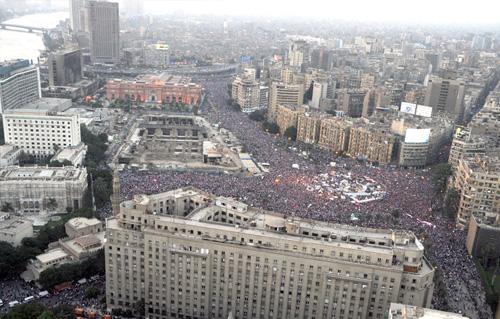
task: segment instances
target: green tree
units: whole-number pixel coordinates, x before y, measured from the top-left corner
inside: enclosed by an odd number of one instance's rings
[[[56,319],[56,318],[52,312],[47,310],[45,311],[36,318],[38,319]]]
[[[58,205],[57,200],[54,198],[49,198],[47,202],[47,209],[51,211],[53,211],[57,209]]]
[[[269,133],[274,134],[280,133],[279,132],[279,128],[277,124],[273,122],[269,122],[267,121],[263,123],[263,129]]]
[[[284,133],[284,136],[292,140],[293,141],[295,141],[297,136],[297,128],[293,126],[291,126],[286,129]]]
[[[57,160],[51,161],[48,164],[49,167],[58,167],[69,166],[73,166],[73,163],[70,161],[66,159],[62,161],[62,162]]]
[[[14,209],[11,203],[9,202],[5,202],[2,206],[1,211],[8,212],[14,212]]]
[[[452,173],[452,169],[450,164],[446,163],[442,163],[437,165],[432,169],[432,173],[431,180],[433,185],[435,189],[438,193],[444,193],[446,189],[447,182]]]
[[[448,189],[446,194],[444,203],[444,207],[443,207],[445,215],[452,220],[455,220],[457,217],[458,210],[460,202],[460,195],[458,191],[454,188],[449,188],[451,189]]]
[[[85,297],[88,299],[93,299],[98,297],[100,293],[100,290],[97,288],[93,286],[86,288],[85,293]]]
[[[46,307],[40,303],[36,302],[21,304],[14,307],[4,316],[3,315],[2,319],[38,319],[43,313],[47,311]]]

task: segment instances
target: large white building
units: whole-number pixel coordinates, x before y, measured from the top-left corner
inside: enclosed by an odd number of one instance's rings
[[[227,318],[231,312],[235,318],[295,318],[382,319],[387,314],[391,301],[428,307],[432,299],[434,269],[424,256],[424,247],[412,232],[364,228],[293,218],[254,208],[230,198],[218,197],[190,187],[152,195],[139,195],[116,206],[115,217],[107,220],[105,253],[106,263],[106,295],[108,308],[133,309],[138,300],[145,303],[145,318]]]
[[[15,109],[20,107],[27,103],[33,102],[41,97],[40,76],[39,69],[30,64],[28,60],[13,60],[0,63],[0,114],[9,109]]]
[[[10,216],[8,213],[4,213],[0,212],[0,241],[7,242],[14,246],[20,245],[23,239],[27,237],[33,237],[33,223],[29,220]]]
[[[83,198],[87,187],[87,172],[86,168],[76,168],[72,166],[62,167],[39,167],[41,166],[28,167],[10,166],[0,170],[0,207],[7,203],[11,205],[16,212],[28,214],[37,213],[44,211],[53,211],[64,212],[68,207],[76,209],[82,207]]]
[[[19,147],[25,152],[39,158],[50,156],[54,154],[59,149],[72,146],[76,146],[81,142],[80,125],[79,115],[69,115],[43,110],[24,109],[6,112],[3,116],[3,125],[4,129],[5,143]]]

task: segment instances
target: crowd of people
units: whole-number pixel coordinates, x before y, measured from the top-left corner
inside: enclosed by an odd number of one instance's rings
[[[219,174],[191,171],[184,172],[172,171],[121,171],[121,199],[129,199],[136,194],[152,194],[187,186],[192,186],[217,195],[232,197],[253,206],[279,212],[287,215],[366,227],[401,229],[412,230],[423,242],[430,261],[437,269],[436,279],[439,283],[433,297],[433,308],[464,314],[471,318],[492,318],[492,312],[486,301],[485,294],[478,271],[465,249],[465,232],[455,229],[455,223],[442,215],[440,199],[432,190],[429,170],[407,170],[394,167],[378,167],[348,158],[334,157],[328,152],[290,141],[282,137],[269,134],[262,130],[261,123],[250,120],[246,115],[236,111],[228,104],[227,81],[208,78],[202,82],[208,93],[208,102],[200,112],[211,121],[234,133],[248,152],[259,162],[270,163],[269,173],[260,176],[244,177],[239,175]],[[332,173],[331,162],[335,162],[335,172],[339,174],[349,174],[354,178],[368,177],[380,184],[387,193],[382,199],[365,203],[354,203],[348,199],[326,200],[320,193],[308,191],[308,183],[302,182],[320,174]],[[106,207],[102,212],[109,213],[111,207]]]

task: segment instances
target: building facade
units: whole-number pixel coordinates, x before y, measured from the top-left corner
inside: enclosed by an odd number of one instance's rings
[[[229,198],[217,197],[189,187],[155,195],[136,195],[133,199],[121,203],[119,213],[107,222],[105,255],[106,261],[106,296],[108,309],[132,309],[137,302],[144,301],[146,318],[227,318],[230,312],[236,318],[384,318],[392,301],[428,307],[432,299],[434,269],[425,258],[423,246],[411,232],[360,228],[300,219],[288,219],[281,215],[253,208]]]
[[[310,144],[314,144],[318,143],[319,138],[320,134],[321,122],[326,117],[321,114],[311,113],[305,113],[298,116],[297,127],[297,141],[299,141]]]
[[[90,36],[90,57],[92,63],[102,63],[115,64],[120,61],[120,37],[119,14],[119,4],[115,2],[109,2],[89,0],[85,2],[85,26]]]
[[[38,213],[45,211],[54,211],[65,212],[67,207],[76,209],[81,208],[84,195],[87,188],[87,172],[85,168],[65,167],[43,167],[39,166],[29,167],[10,166],[0,170],[0,206],[9,203],[18,212],[25,214]]]
[[[78,49],[71,49],[69,50],[54,52],[50,54],[47,62],[49,71],[49,86],[67,86],[81,81],[83,77],[83,63],[81,51]]]
[[[350,156],[362,158],[372,162],[378,162],[382,164],[389,164],[393,158],[393,152],[396,139],[389,131],[379,127],[371,127],[367,125],[357,125],[352,127],[351,126],[349,138],[348,153]]]
[[[77,146],[81,141],[80,124],[79,115],[67,115],[48,111],[20,110],[10,111],[3,115],[3,122],[5,141],[8,144],[16,146],[25,152],[36,157],[45,157],[53,155],[58,149],[73,146]]]
[[[288,57],[289,64],[290,66],[301,67],[303,63],[309,62],[309,45],[306,41],[300,40],[291,43],[289,48]]]
[[[473,215],[487,222],[495,221],[500,214],[500,162],[498,157],[481,156],[477,156],[472,160],[460,160],[455,175],[454,186],[460,194],[460,201],[458,211],[457,223],[460,225],[467,225],[470,219]]]
[[[2,217],[0,220],[0,240],[8,243],[14,246],[19,246],[24,238],[33,237],[33,222],[27,219],[23,219],[15,217],[8,216],[8,214],[0,213],[0,217]]]
[[[231,96],[235,103],[237,103],[240,107],[242,112],[250,113],[260,108],[260,87],[259,83],[255,79],[250,76],[237,76],[232,84],[232,92]]]
[[[0,114],[5,112],[6,110],[18,108],[28,103],[35,101],[41,97],[40,76],[39,69],[31,65],[28,60],[13,60],[0,63]]]
[[[464,112],[464,106],[465,84],[463,81],[439,78],[440,77],[433,77],[429,80],[424,101],[424,104],[433,108],[432,114],[438,114],[436,113],[446,114],[455,120],[459,121],[463,118]]]
[[[199,84],[192,83],[190,78],[181,76],[168,75],[164,73],[160,75],[150,75],[142,76],[134,80],[129,80],[113,79],[108,81],[106,87],[106,92],[108,100],[114,100],[118,99],[152,103],[182,103],[190,105],[198,105],[201,101],[203,89]]]
[[[448,162],[455,170],[458,166],[460,159],[469,160],[474,159],[476,155],[481,155],[486,153],[486,141],[482,138],[478,136],[473,136],[468,128],[457,128],[451,146]]]
[[[276,122],[276,116],[278,105],[298,106],[302,105],[304,93],[303,85],[297,84],[287,84],[276,82],[271,83],[268,113],[268,122]]]
[[[328,118],[321,121],[320,132],[318,143],[320,147],[329,150],[334,153],[340,153],[346,151],[348,147],[350,133],[350,129],[353,123],[341,118],[333,118]]]
[[[278,105],[276,117],[276,123],[278,126],[281,134],[284,134],[287,129],[291,127],[297,128],[297,124],[299,115],[305,113],[305,108],[301,107],[292,106],[284,105]]]

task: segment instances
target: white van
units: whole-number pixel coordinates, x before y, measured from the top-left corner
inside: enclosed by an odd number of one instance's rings
[[[11,301],[13,302],[9,302],[9,307],[12,308],[20,303],[17,301]]]
[[[33,301],[35,299],[34,296],[30,296],[25,298],[24,297],[24,301],[25,303]]]

